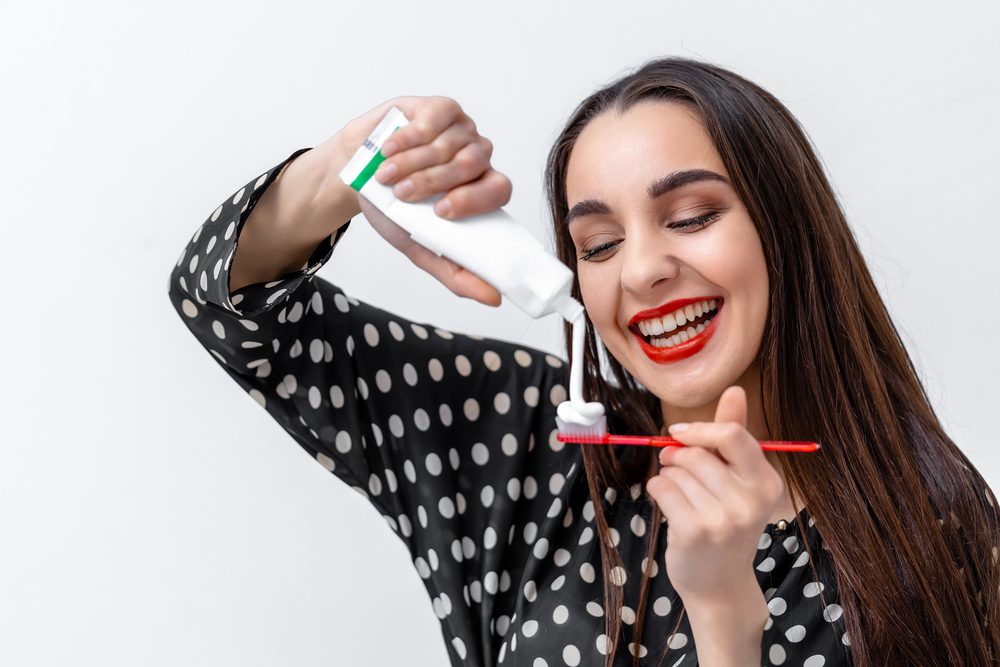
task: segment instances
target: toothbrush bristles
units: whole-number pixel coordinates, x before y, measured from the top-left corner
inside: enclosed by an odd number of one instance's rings
[[[584,425],[573,422],[566,422],[559,417],[555,417],[558,429],[558,440],[565,442],[575,442],[585,444],[604,444],[607,434],[607,418],[604,414],[591,425]]]

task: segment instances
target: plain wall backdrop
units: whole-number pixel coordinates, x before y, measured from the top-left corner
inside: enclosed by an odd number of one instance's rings
[[[3,312],[0,459],[0,665],[445,665],[448,661],[437,617],[401,542],[367,501],[319,466],[226,375],[185,328],[166,297],[169,272],[193,231],[229,194],[300,147],[318,145],[354,117],[394,95],[447,95],[459,101],[495,145],[494,165],[515,183],[509,211],[551,248],[550,224],[542,193],[542,166],[551,142],[573,107],[590,91],[652,57],[674,54],[702,58],[739,72],[773,92],[800,120],[818,149],[892,315],[947,429],[995,489],[1000,478],[996,417],[999,391],[996,193],[999,186],[1000,4],[842,3],[816,8],[800,2],[726,3],[437,2],[335,3],[200,0],[169,3],[35,3],[6,7],[0,27],[2,243]],[[457,298],[386,243],[358,218],[320,276],[382,308],[454,330],[521,342],[565,357],[557,318],[534,321],[508,302],[497,310]]]

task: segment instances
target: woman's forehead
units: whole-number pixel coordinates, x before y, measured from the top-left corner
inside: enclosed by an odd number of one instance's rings
[[[606,191],[611,188],[646,187],[647,182],[676,171],[691,169],[706,169],[727,176],[722,160],[698,115],[687,105],[672,102],[644,101],[621,113],[614,109],[604,112],[590,121],[580,134],[571,152],[567,167],[566,181],[568,202],[596,195],[598,191]]]

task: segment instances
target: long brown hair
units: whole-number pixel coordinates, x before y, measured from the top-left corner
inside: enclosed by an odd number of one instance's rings
[[[784,456],[780,461],[795,508],[804,500],[831,553],[854,665],[862,667],[889,665],[988,665],[999,657],[997,542],[1000,527],[995,496],[973,465],[944,431],[885,306],[813,148],[793,116],[774,96],[738,75],[716,66],[683,58],[662,58],[649,62],[590,95],[577,106],[551,150],[546,167],[546,192],[552,212],[558,256],[576,273],[577,257],[567,228],[566,169],[575,141],[590,120],[605,112],[624,112],[639,101],[658,100],[685,104],[700,116],[762,241],[769,278],[769,308],[759,356],[764,415],[769,432],[776,439],[814,440],[825,444],[820,456]],[[624,489],[658,472],[655,450],[628,447],[620,459],[610,447],[584,446],[583,460],[600,539],[608,642],[605,665],[613,664],[621,627],[622,587],[612,584],[611,569],[623,563],[610,537],[601,501],[606,488]],[[606,405],[621,432],[658,433],[662,426],[661,404],[603,347],[611,375],[606,381],[593,324],[587,319],[584,358],[585,395]],[[663,555],[655,553],[662,516],[653,500],[645,562],[652,564]],[[641,639],[652,565],[642,572],[635,633]],[[564,331],[571,354],[571,326]],[[578,279],[572,293],[581,300]]]

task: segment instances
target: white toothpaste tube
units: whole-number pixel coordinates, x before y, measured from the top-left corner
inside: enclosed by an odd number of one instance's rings
[[[534,318],[557,312],[572,323],[582,311],[582,305],[571,296],[573,275],[570,269],[545,249],[536,238],[502,209],[453,221],[438,216],[433,209],[434,203],[443,196],[439,194],[417,202],[405,202],[396,198],[391,187],[374,180],[373,174],[384,159],[380,151],[382,145],[394,131],[409,123],[402,111],[393,106],[339,175],[341,180],[357,190],[387,217],[406,230],[416,242],[462,266],[491,285]]]
[[[583,307],[571,294],[573,275],[571,270],[543,247],[533,235],[501,209],[452,221],[437,215],[432,208],[441,194],[416,202],[405,202],[396,198],[391,187],[379,182],[372,176],[385,158],[381,153],[382,144],[398,129],[409,123],[401,109],[392,107],[339,174],[341,180],[356,190],[391,220],[407,231],[416,242],[463,267],[484,280],[535,319],[556,312],[573,325],[573,358],[576,363],[571,370],[570,400],[560,406],[558,412],[565,421],[590,426],[605,414],[601,403],[586,403],[582,398]]]

